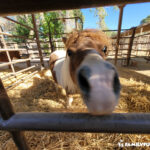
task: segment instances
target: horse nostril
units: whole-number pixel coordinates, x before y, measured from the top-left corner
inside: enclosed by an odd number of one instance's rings
[[[90,86],[88,80],[89,77],[91,73],[89,72],[91,72],[89,68],[90,67],[85,66],[81,68],[78,72],[78,83],[80,88],[83,93],[87,95],[90,91]]]
[[[114,77],[113,84],[113,89],[116,96],[118,98],[120,94],[120,91],[121,87],[119,78],[117,73],[116,72]]]

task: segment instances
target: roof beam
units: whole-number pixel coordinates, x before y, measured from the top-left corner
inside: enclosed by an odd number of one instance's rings
[[[32,13],[44,11],[61,10],[74,9],[87,8],[94,7],[107,6],[118,5],[122,5],[136,3],[150,2],[150,0],[68,0],[31,0],[33,1],[29,0],[1,0],[0,9],[0,16],[4,16],[20,14],[27,13]]]

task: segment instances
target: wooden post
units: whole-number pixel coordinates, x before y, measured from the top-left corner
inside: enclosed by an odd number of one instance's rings
[[[127,66],[129,66],[131,54],[133,43],[134,38],[136,29],[136,27],[134,27],[132,33],[132,35],[130,39],[128,51],[127,58]]]
[[[44,67],[44,63],[43,59],[42,52],[39,39],[39,34],[37,28],[35,16],[34,14],[30,14],[32,15],[32,18],[34,29],[35,34],[36,38],[37,45],[39,53],[40,58],[41,66]]]
[[[12,105],[8,96],[5,89],[3,84],[0,78],[0,113],[3,119],[4,120],[8,120],[10,118],[14,115],[15,115],[15,113],[13,109]],[[17,131],[12,131],[10,132],[12,136],[15,143],[19,150],[28,150],[30,149],[27,144],[23,132]]]
[[[27,56],[29,56],[28,59],[30,57],[29,53],[29,49],[27,45],[27,42],[25,42],[25,46],[27,51]],[[31,61],[30,60],[26,62],[28,68],[29,67],[31,66]]]
[[[5,36],[1,35],[1,39],[5,50],[6,48],[7,50],[7,46],[5,42],[4,37]],[[10,57],[9,53],[6,49],[6,54],[9,62],[13,62],[12,61]],[[15,75],[15,72],[14,65],[12,64],[8,66],[10,67],[8,68],[11,68],[12,71]],[[2,29],[0,28],[1,33],[2,31]]]
[[[120,35],[122,22],[123,10],[123,9],[125,5],[121,5],[120,7],[119,5],[120,12],[119,17],[118,30],[117,37],[116,48],[115,59],[115,63],[113,64],[117,65],[117,61],[118,53],[119,45]]]
[[[52,35],[50,27],[50,22],[52,21],[51,19],[47,22],[48,28],[48,30],[49,34],[48,32],[49,41],[51,48],[51,52],[54,52],[55,51],[55,47],[53,41]],[[57,21],[55,20],[53,20],[53,21]],[[54,34],[55,34],[55,33],[54,32]]]
[[[76,17],[75,20],[75,28],[78,29],[78,22],[77,24],[78,19]]]

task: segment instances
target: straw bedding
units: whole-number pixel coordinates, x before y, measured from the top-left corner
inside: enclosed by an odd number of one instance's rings
[[[35,75],[32,79],[31,79],[26,82],[22,83],[11,90],[7,91],[16,112],[87,112],[86,108],[79,94],[73,95],[74,99],[72,106],[66,109],[66,98],[64,90],[60,87],[54,83],[53,79],[51,78],[51,74],[49,70],[45,70]],[[137,142],[150,142],[150,135],[132,134],[127,134],[91,133],[77,133],[43,132],[25,132],[25,136],[30,147],[34,150],[103,150],[122,149],[118,145],[120,141],[132,143]],[[132,70],[125,68],[118,68],[119,71],[122,88],[119,104],[116,108],[115,112],[150,112],[150,77],[138,73]],[[0,150],[15,150],[17,149],[9,133],[4,131],[0,131]],[[149,147],[124,147],[123,149],[145,149],[149,149]],[[17,79],[12,79],[4,82],[5,86]],[[25,73],[20,75],[21,76],[29,73]]]

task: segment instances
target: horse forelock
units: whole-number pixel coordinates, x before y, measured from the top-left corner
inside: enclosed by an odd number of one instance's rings
[[[96,50],[100,53],[103,47],[105,46],[109,47],[111,42],[109,38],[107,37],[105,33],[99,30],[93,29],[85,29],[87,30],[80,31],[76,31],[76,30],[71,33],[70,34],[67,39],[65,45],[67,50],[68,49],[71,47],[76,47],[76,50],[78,50],[78,47],[82,47],[80,45],[82,44],[83,46],[84,42],[87,43],[89,42],[93,44],[90,46],[94,46],[94,49],[96,46]],[[86,43],[85,46],[86,48]]]

